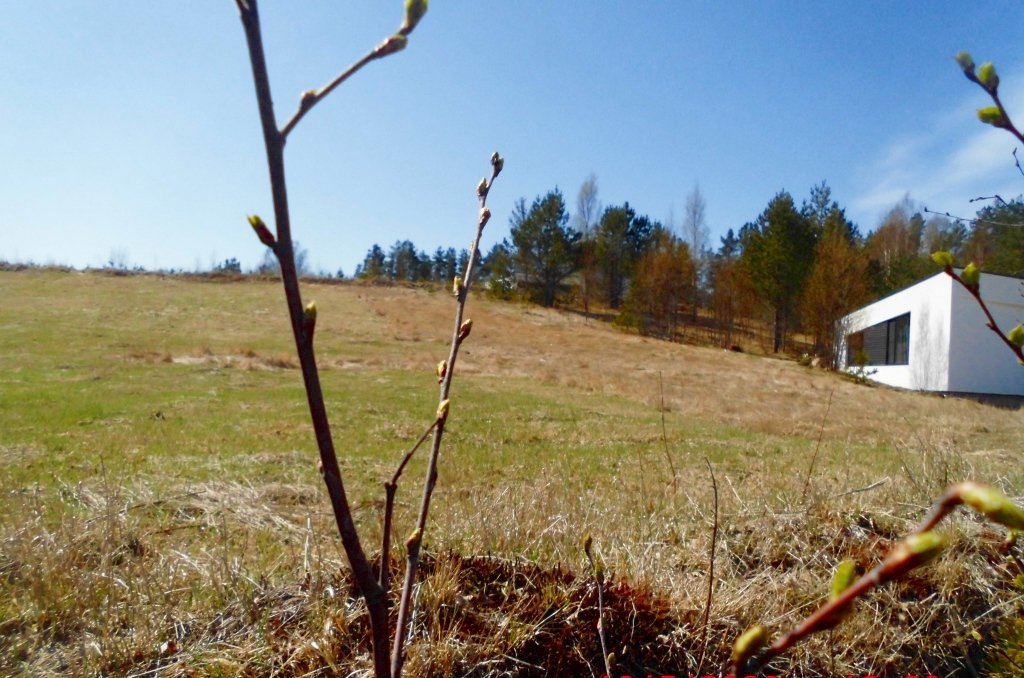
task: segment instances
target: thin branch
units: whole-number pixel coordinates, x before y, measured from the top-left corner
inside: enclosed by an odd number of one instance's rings
[[[1014,158],[1014,162],[1016,167],[1023,177],[1024,175],[1024,168],[1022,168],[1019,158],[1017,156],[1017,148],[1013,148],[1012,154]]]
[[[708,590],[702,623],[701,642],[701,654],[698,663],[697,674],[701,674],[704,659],[707,647],[707,637],[710,613],[713,601],[714,581],[714,570],[717,536],[719,525],[719,505],[717,483],[710,461],[705,457],[705,462],[707,466],[712,483],[714,506],[714,518],[709,555]]]
[[[457,276],[453,282],[453,293],[457,299],[453,334],[445,372],[442,378],[439,395],[438,418],[434,431],[416,527],[407,542],[407,562],[391,655],[391,678],[400,678],[404,659],[404,647],[412,604],[412,593],[419,564],[420,553],[431,501],[437,478],[437,464],[449,406],[449,395],[461,344],[469,336],[472,326],[472,320],[463,320],[465,307],[476,270],[480,242],[484,228],[490,217],[490,211],[487,207],[487,196],[494,181],[503,168],[504,161],[496,151],[491,158],[492,171],[489,179],[483,179],[477,187],[480,210],[475,237],[471,245],[470,257],[462,277]]]
[[[996,200],[997,201],[1004,206],[1009,204],[999,195],[995,194],[992,196],[979,196],[968,200],[969,203],[984,201]]]
[[[969,284],[949,266],[945,266],[944,271],[968,291],[975,299],[981,308],[987,319],[987,325],[1010,349],[1017,357],[1020,362],[1024,363],[1024,352],[1021,347],[1011,341],[1008,337],[999,327],[991,313],[987,305],[980,295],[980,285],[976,284]]]
[[[819,428],[818,436],[814,452],[812,456],[801,497],[801,501],[805,498],[809,487],[812,475],[819,452],[826,420],[829,414],[834,393],[834,388],[830,393],[826,409]]]
[[[287,138],[292,131],[306,114],[318,103],[325,98],[337,87],[369,63],[386,55],[381,53],[390,40],[395,37],[391,36],[341,73],[333,80],[319,89],[305,92],[300,99],[299,107],[281,130],[282,137]],[[390,54],[397,50],[386,52]]]
[[[438,420],[436,419],[406,454],[388,482],[383,483],[386,492],[382,537],[381,562],[379,577],[380,586],[385,592],[386,599],[390,605],[390,598],[388,594],[390,587],[390,545],[395,495],[397,491],[398,481],[405,467],[418,449],[426,440],[438,424]]]

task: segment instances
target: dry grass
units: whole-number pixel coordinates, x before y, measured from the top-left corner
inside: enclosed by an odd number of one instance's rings
[[[612,577],[607,599],[609,639],[624,668],[638,674],[696,671],[712,511],[705,456],[716,466],[721,498],[716,587],[705,670],[724,668],[734,636],[755,621],[782,632],[824,600],[834,565],[849,556],[864,570],[874,564],[949,482],[971,478],[997,484],[1020,501],[1022,413],[855,384],[790,362],[642,339],[568,313],[473,300],[474,333],[462,356],[439,489],[409,653],[410,675],[590,675],[600,668],[595,595],[579,542],[591,532]],[[0,673],[39,675],[369,675],[365,621],[351,588],[322,489],[277,287],[270,282],[223,284],[27,271],[0,275],[0,440]],[[844,625],[805,644],[771,667],[786,676],[866,674],[1014,675],[1019,635],[1023,570],[1017,555],[1000,553],[1001,534],[962,513],[946,528],[953,545],[939,562],[863,601]],[[353,286],[312,286],[320,310],[318,344],[328,397],[359,522],[370,545],[379,540],[380,483],[433,414],[433,368],[449,337],[451,302],[444,292]],[[399,494],[399,538],[410,525],[422,466],[413,465]],[[662,441],[658,373],[664,378],[668,448],[681,477],[672,485]],[[800,498],[830,392],[834,394],[809,495]]]

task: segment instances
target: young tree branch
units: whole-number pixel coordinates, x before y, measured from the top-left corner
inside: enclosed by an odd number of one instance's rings
[[[465,307],[479,258],[479,245],[482,234],[491,214],[486,205],[489,191],[503,167],[504,161],[496,151],[491,158],[491,179],[483,178],[477,188],[480,210],[475,237],[471,245],[469,258],[463,276],[456,276],[453,282],[453,293],[456,299],[456,306],[454,326],[450,349],[440,387],[438,411],[416,527],[407,541],[407,563],[397,619],[391,658],[391,678],[399,678],[404,660],[404,647],[412,604],[412,593],[420,559],[420,552],[432,496],[437,480],[437,463],[450,405],[450,391],[460,347],[471,332],[473,320],[463,320]]]

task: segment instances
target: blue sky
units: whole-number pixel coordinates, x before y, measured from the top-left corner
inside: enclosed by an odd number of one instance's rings
[[[971,215],[975,195],[1017,195],[1024,184],[1012,165],[1013,138],[974,121],[974,110],[988,101],[962,77],[951,57],[959,48],[996,63],[1010,112],[1024,121],[1024,47],[1016,29],[1024,24],[1024,2],[592,2],[435,0],[406,51],[368,66],[309,114],[289,139],[286,156],[295,234],[318,269],[351,273],[371,245],[409,238],[421,249],[469,245],[477,207],[473,190],[495,149],[506,157],[506,170],[493,191],[485,248],[506,236],[512,203],[559,187],[572,207],[581,182],[594,172],[604,206],[625,202],[656,219],[681,218],[687,195],[698,182],[705,197],[712,240],[754,218],[782,188],[801,200],[823,179],[864,233],[876,227],[882,215],[905,195],[933,209]],[[264,253],[244,220],[247,213],[272,214],[262,144],[243,35],[232,0],[181,0],[160,3],[135,0],[0,0],[0,259],[100,266],[115,253],[144,267],[204,268],[231,256],[252,267]],[[400,0],[261,0],[263,27],[279,119],[290,117],[301,91],[322,85],[401,24]]]

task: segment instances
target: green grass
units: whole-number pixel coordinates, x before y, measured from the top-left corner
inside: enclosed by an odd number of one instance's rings
[[[653,636],[627,657],[634,667],[681,672],[698,634],[693,615],[703,608],[712,507],[705,457],[713,464],[719,483],[721,533],[709,654],[722,667],[731,641],[747,624],[768,619],[781,632],[821,599],[833,566],[847,555],[869,568],[950,481],[972,478],[1020,489],[1021,414],[864,387],[787,363],[651,342],[598,327],[559,329],[557,316],[539,329],[532,310],[472,301],[480,317],[467,348],[467,371],[456,376],[438,488],[426,541],[438,564],[427,572],[423,628],[410,649],[410,666],[426,674],[460,673],[482,661],[496,673],[532,657],[531,643],[547,648],[537,656],[594,656],[592,624],[563,637],[549,628],[557,617],[572,630],[572,610],[592,612],[579,541],[590,531],[617,581],[634,586],[622,610],[644,603]],[[324,490],[280,289],[270,281],[214,282],[25,270],[0,273],[0,621],[0,670],[10,673],[119,673],[169,666],[210,676],[367,666],[359,609],[333,606],[344,567]],[[434,416],[438,387],[431,367],[446,351],[448,301],[442,292],[313,285],[320,312],[317,347],[330,416],[347,489],[368,550],[377,553],[383,481]],[[1022,606],[1011,600],[1016,562],[999,560],[999,533],[963,516],[953,526],[955,553],[911,583],[879,594],[834,635],[841,650],[815,639],[780,665],[798,675],[834,666],[845,672],[942,669],[950,676],[986,654],[990,675],[999,675],[997,649]],[[496,590],[481,579],[485,561],[444,560],[448,552],[536,564],[537,598],[519,594],[511,574],[494,615],[477,606]],[[397,543],[411,527],[425,462],[420,456],[409,467],[399,490]],[[830,391],[836,395],[807,497],[802,490]],[[666,370],[665,438],[653,369]],[[726,387],[753,376],[740,401]],[[687,376],[709,364],[717,381]],[[585,576],[574,583],[556,574],[562,569]],[[914,602],[934,592],[928,614]],[[980,629],[986,642],[973,641],[963,629]],[[517,354],[519,336],[537,352]],[[612,643],[628,642],[625,620]],[[502,645],[509,627],[521,642]],[[667,453],[680,476],[673,483]]]

